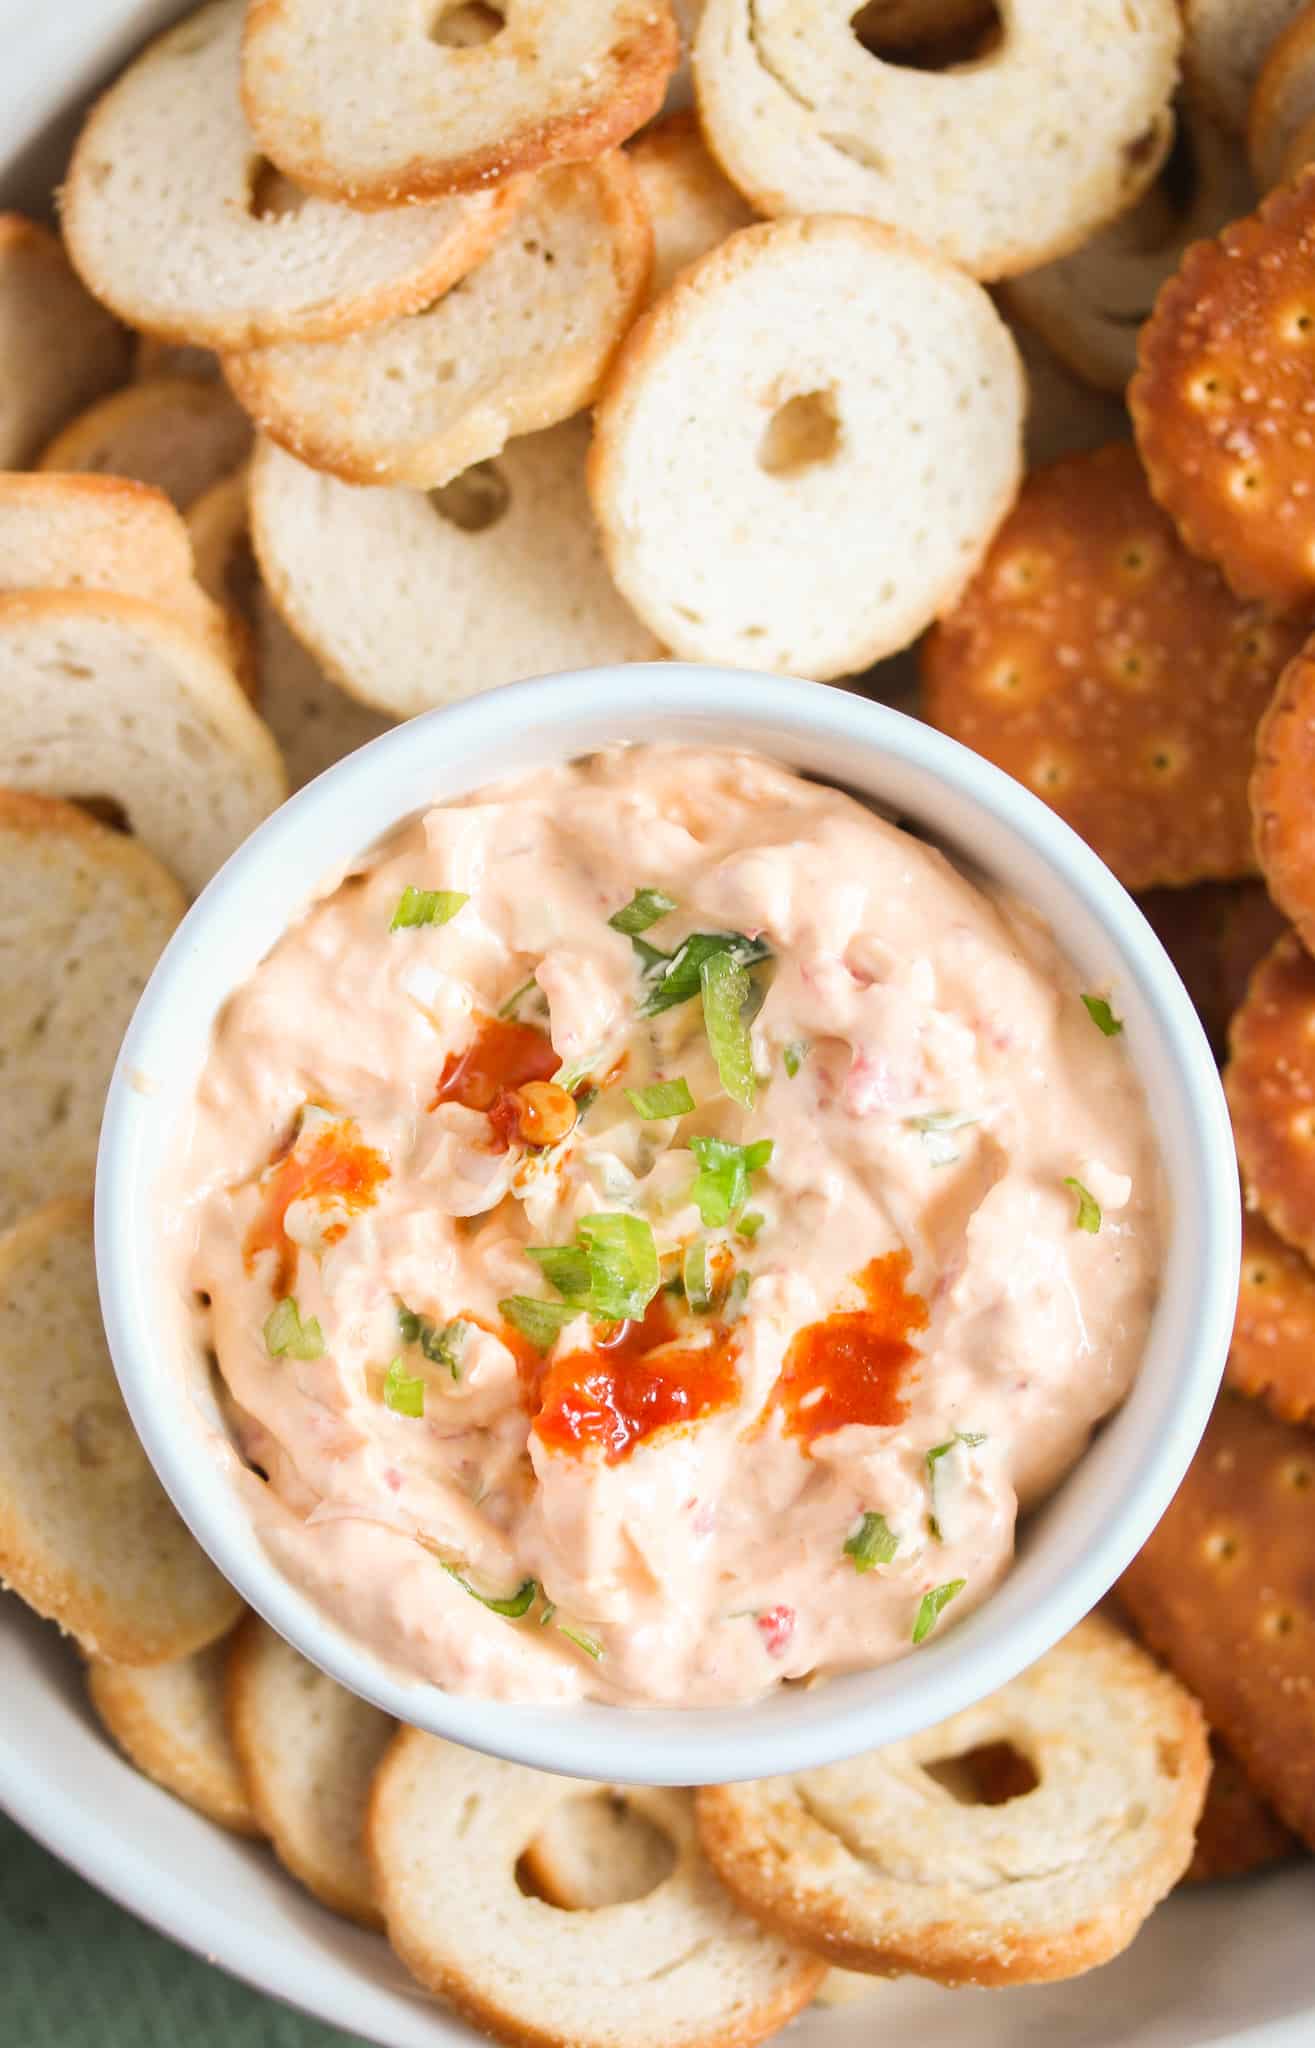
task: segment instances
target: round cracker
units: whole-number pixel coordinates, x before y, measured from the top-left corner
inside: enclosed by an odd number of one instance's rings
[[[395,1727],[390,1718],[319,1671],[254,1614],[245,1619],[229,1649],[226,1682],[227,1724],[254,1814],[282,1862],[325,1906],[369,1928],[382,1925],[362,1838],[369,1788]]]
[[[755,220],[752,209],[723,173],[705,145],[695,112],[687,108],[651,125],[629,147],[627,154],[634,168],[652,224],[655,251],[649,295],[655,297],[667,289],[679,272]]]
[[[366,1835],[390,1941],[413,1974],[487,2032],[517,2048],[707,2048],[765,2040],[808,2002],[825,1970],[821,1961],[758,1928],[725,1895],[701,1854],[686,1794],[653,1788],[629,1788],[626,1798],[671,1840],[676,1857],[669,1875],[646,1897],[602,1910],[563,1913],[521,1891],[515,1873],[525,1849],[559,1807],[580,1796],[578,1782],[495,1760],[408,1728],[400,1733],[376,1777]]]
[[[1294,932],[1287,932],[1276,942],[1253,973],[1245,999],[1232,1020],[1224,1079],[1248,1207],[1258,1210],[1281,1238],[1310,1258],[1315,1258],[1315,965]]]
[[[1246,789],[1255,726],[1301,633],[1234,599],[1219,576],[1187,552],[1149,494],[1133,448],[1120,444],[1063,461],[1030,475],[982,570],[954,612],[935,627],[923,645],[924,703],[929,720],[995,762],[1040,795],[1088,841],[1130,889],[1246,875],[1255,870]]]
[[[272,161],[307,189],[368,207],[390,207],[443,194],[476,191],[519,172],[593,158],[624,140],[658,111],[678,56],[678,31],[668,0],[578,0],[567,8],[548,0],[501,0],[496,11],[450,0],[423,10],[408,0],[338,0],[328,35],[318,0],[257,0],[248,10],[242,61],[242,95],[250,127]]]
[[[197,496],[244,461],[252,447],[252,422],[226,389],[191,379],[159,378],[112,393],[70,422],[43,452],[38,466],[45,472],[83,472],[134,479],[163,491],[182,512]]]
[[[984,280],[1012,275],[1062,256],[1136,201],[1154,177],[1169,147],[1180,32],[1176,0],[1149,0],[1131,12],[1118,0],[1003,0],[1004,33],[994,48],[967,64],[929,73],[879,59],[863,48],[852,28],[853,0],[707,0],[693,50],[699,110],[710,148],[738,187],[763,214],[864,214],[917,237],[942,257]]]
[[[446,289],[481,259],[517,202],[513,188],[368,216],[292,190],[263,164],[244,120],[238,88],[244,0],[212,0],[152,42],[97,102],[78,138],[63,193],[63,224],[70,257],[88,287],[124,319],[162,339],[232,350],[288,338],[328,338],[413,310]],[[377,46],[358,78],[378,80]]]
[[[1255,83],[1271,47],[1295,15],[1306,5],[1306,0],[1181,0],[1184,20],[1183,70],[1194,91],[1229,130],[1240,137],[1246,133],[1248,109]]]
[[[1212,1768],[1204,1807],[1198,1824],[1192,1861],[1184,1875],[1184,1882],[1198,1883],[1232,1879],[1262,1870],[1296,1855],[1300,1845],[1256,1790],[1237,1760],[1216,1735],[1210,1737]]]
[[[1284,162],[1300,129],[1315,113],[1315,9],[1305,4],[1276,38],[1266,56],[1248,105],[1247,141],[1256,180],[1265,191],[1282,179]]]
[[[1261,1399],[1277,1417],[1294,1422],[1308,1422],[1315,1417],[1315,1272],[1301,1253],[1282,1241],[1259,1214],[1244,1215],[1241,1271],[1238,1307],[1226,1370],[1226,1379],[1238,1392]]]
[[[80,1191],[92,1181],[103,1101],[122,1036],[154,964],[185,911],[187,901],[176,882],[144,847],[65,802],[0,790],[0,1067],[6,1083],[0,1094],[0,1230],[51,1197]]]
[[[87,1655],[135,1665],[152,1665],[190,1655],[231,1628],[242,1603],[194,1541],[162,1489],[133,1430],[104,1341],[97,1297],[90,1200],[72,1197],[50,1203],[0,1238],[0,1577],[35,1610],[73,1635]]]
[[[1216,1053],[1222,1056],[1232,1015],[1243,999],[1252,970],[1287,925],[1261,883],[1202,883],[1194,886],[1151,890],[1138,897],[1139,904],[1182,979]]]
[[[435,304],[416,314],[334,342],[287,343],[226,358],[225,373],[239,399],[265,432],[305,462],[356,483],[440,487],[471,465],[497,455],[511,437],[551,427],[592,403],[608,365],[645,296],[653,236],[637,176],[619,151],[591,163],[546,171],[536,178],[514,224],[479,266]]]
[[[1315,782],[1315,641],[1310,641],[1285,669],[1258,730],[1250,799],[1257,857],[1275,903],[1298,930],[1307,946],[1315,946],[1315,809],[1310,801]]]
[[[0,361],[4,367],[0,385],[0,470],[18,469],[32,462],[42,446],[70,414],[121,382],[127,367],[129,340],[117,322],[90,298],[71,268],[56,235],[15,213],[0,214]]]
[[[1237,594],[1287,607],[1309,605],[1315,593],[1315,499],[1311,477],[1315,438],[1315,174],[1271,193],[1257,212],[1188,250],[1176,276],[1165,285],[1139,339],[1139,367],[1128,392],[1135,433],[1153,495],[1173,519],[1187,547],[1217,565]]]
[[[364,705],[337,687],[282,619],[262,581],[250,539],[247,474],[243,471],[213,487],[194,504],[188,516],[198,579],[216,600],[230,606],[244,624],[251,652],[251,667],[262,716],[282,752],[291,791],[301,788],[330,766],[392,727],[393,719]]]
[[[103,1726],[139,1770],[191,1807],[235,1834],[253,1836],[261,1832],[247,1796],[224,1720],[224,1672],[229,1646],[222,1640],[180,1660],[143,1669],[93,1660],[86,1669],[89,1698]]]
[[[743,230],[685,272],[629,334],[596,411],[587,477],[615,583],[663,645],[683,658],[827,678],[855,672],[904,646],[964,588],[1017,487],[1021,466],[1022,378],[1016,350],[988,296],[976,284],[877,223],[848,217],[766,222]]]
[[[1137,367],[1137,332],[1150,315],[1162,284],[1176,271],[1184,251],[1199,238],[1211,235],[1253,207],[1255,194],[1246,159],[1233,137],[1183,94],[1176,103],[1176,143],[1158,178],[1134,206],[1069,255],[1006,283],[1001,289],[1006,308],[1031,325],[1075,374],[1102,390],[1122,395]],[[1186,183],[1190,197],[1185,207],[1178,198],[1179,183]]]
[[[81,591],[0,594],[0,720],[6,736],[5,778],[17,790],[115,801],[132,830],[194,894],[238,845],[286,796],[286,778],[276,745],[227,667],[195,636],[159,608],[125,596]]]
[[[696,1801],[701,1840],[720,1877],[755,1916],[844,1965],[881,1974],[907,1971],[943,1982],[997,1985],[1046,1981],[1075,1975],[1120,1953],[1188,1865],[1209,1771],[1205,1726],[1195,1701],[1111,1623],[1092,1616],[1030,1669],[987,1699],[921,1734],[840,1764],[752,1783],[703,1788]],[[1032,1790],[997,1804],[964,1804],[930,1767],[1002,1740],[1023,1755],[1036,1779]]]

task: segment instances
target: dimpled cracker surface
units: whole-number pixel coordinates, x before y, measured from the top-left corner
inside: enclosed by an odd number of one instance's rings
[[[1275,1415],[1291,1422],[1309,1422],[1315,1415],[1315,1273],[1302,1253],[1284,1243],[1257,1212],[1244,1215],[1239,1301],[1225,1377],[1240,1393],[1262,1398]]]
[[[1256,969],[1229,1032],[1230,1057],[1224,1078],[1248,1206],[1258,1210],[1283,1239],[1310,1257],[1315,1256],[1315,965],[1294,933],[1289,932],[1278,940]]]
[[[1033,472],[965,596],[923,642],[924,705],[930,721],[992,760],[1042,797],[1089,842],[1130,890],[1254,873],[1247,785],[1254,731],[1283,664],[1300,643],[1302,632],[1234,599],[1220,577],[1186,551],[1149,494],[1133,448],[1118,444]]]
[[[1315,807],[1311,800],[1315,787],[1315,643],[1310,643],[1288,664],[1259,727],[1250,798],[1257,856],[1273,898],[1297,928],[1307,945],[1315,945]]]

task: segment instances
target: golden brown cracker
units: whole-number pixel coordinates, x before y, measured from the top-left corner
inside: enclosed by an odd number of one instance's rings
[[[1234,1016],[1229,1035],[1229,1058],[1224,1077],[1248,1207],[1259,1211],[1280,1237],[1310,1258],[1315,1256],[1315,964],[1291,930],[1275,943],[1252,975],[1244,1001]]]
[[[1237,1757],[1255,1788],[1309,1845],[1315,1836],[1315,1434],[1272,1418],[1260,1405],[1227,1392],[1221,1398],[1193,1464],[1159,1526],[1119,1583],[1119,1596],[1144,1640],[1198,1697],[1213,1728]]]
[[[921,657],[926,713],[932,722],[992,760],[1041,796],[1089,842],[1130,889],[1239,877],[1255,871],[1246,788],[1254,731],[1282,667],[1301,641],[1301,631],[1237,600],[1216,573],[1189,553],[1150,496],[1132,447],[1118,443],[1032,472],[967,594],[927,637]]]
[[[1238,1306],[1226,1370],[1227,1382],[1242,1394],[1261,1398],[1278,1418],[1298,1423],[1315,1420],[1315,1272],[1302,1253],[1285,1244],[1258,1213],[1244,1217],[1241,1272]]]
[[[1315,787],[1315,642],[1312,638],[1284,670],[1272,700],[1259,725],[1250,796],[1256,855],[1274,900],[1294,925],[1308,946],[1315,946],[1315,806],[1311,800]]]
[[[1223,1053],[1230,1019],[1242,1000],[1251,971],[1287,925],[1260,882],[1233,883],[1202,883],[1186,888],[1163,888],[1144,892],[1138,900],[1189,993],[1215,1051]]]
[[[1152,491],[1191,550],[1217,565],[1237,594],[1291,609],[1315,605],[1315,177],[1307,175],[1271,193],[1257,211],[1188,250],[1176,275],[1164,285],[1139,340],[1139,367],[1128,390],[1134,430]]]
[[[1211,1735],[1212,1770],[1205,1803],[1198,1823],[1194,1856],[1182,1882],[1193,1883],[1240,1877],[1287,1859],[1298,1852],[1299,1843],[1255,1789],[1239,1763],[1217,1736]]]

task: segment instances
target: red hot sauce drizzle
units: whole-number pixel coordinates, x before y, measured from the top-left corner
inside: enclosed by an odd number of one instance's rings
[[[601,1327],[595,1344],[557,1360],[544,1371],[538,1387],[539,1407],[534,1427],[541,1442],[556,1452],[579,1455],[597,1448],[609,1465],[621,1461],[640,1443],[662,1429],[693,1422],[734,1403],[740,1391],[733,1338],[723,1327],[714,1331],[712,1344],[698,1348],[675,1347],[676,1324],[665,1295],[657,1294],[642,1320]]]
[[[262,1206],[247,1235],[243,1254],[249,1271],[261,1251],[275,1250],[278,1260],[274,1283],[275,1295],[286,1294],[291,1284],[299,1250],[286,1233],[286,1212],[293,1202],[304,1200],[332,1203],[353,1214],[375,1203],[378,1187],[391,1171],[382,1156],[360,1139],[358,1125],[350,1118],[326,1125],[304,1149],[291,1148],[267,1170],[262,1179]],[[323,1232],[325,1243],[337,1242],[345,1233],[346,1223],[335,1223]]]
[[[494,1150],[506,1152],[519,1133],[519,1110],[514,1091],[528,1082],[550,1080],[562,1064],[546,1034],[534,1026],[494,1017],[481,1018],[475,1038],[462,1053],[448,1053],[430,1109],[451,1101],[488,1116],[494,1131]]]
[[[775,1402],[784,1415],[786,1432],[808,1444],[847,1425],[891,1426],[903,1420],[907,1410],[903,1385],[918,1354],[908,1336],[928,1326],[926,1301],[905,1289],[913,1261],[905,1248],[871,1261],[855,1278],[866,1304],[863,1308],[839,1311],[800,1330],[791,1342],[776,1389]]]

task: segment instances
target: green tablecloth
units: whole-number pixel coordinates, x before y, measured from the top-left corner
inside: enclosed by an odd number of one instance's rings
[[[359,2038],[296,2015],[169,1942],[96,1892],[0,1814],[0,2043],[5,2048],[359,2048]]]

